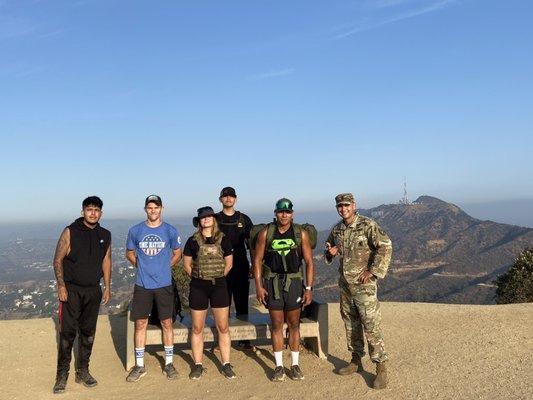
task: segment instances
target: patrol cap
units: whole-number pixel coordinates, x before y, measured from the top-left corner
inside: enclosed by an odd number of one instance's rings
[[[236,198],[237,197],[235,189],[232,187],[225,187],[221,190],[219,198],[220,197],[230,196]]]
[[[338,194],[335,198],[336,206],[343,204],[348,204],[355,203],[354,197],[352,193],[340,193],[342,194]]]
[[[193,217],[193,224],[196,228],[198,226],[199,220],[206,217],[213,216],[215,215],[214,209],[208,206],[206,206],[197,209],[197,217]]]
[[[158,206],[161,207],[162,205],[162,201],[160,196],[156,195],[149,195],[145,200],[145,207],[150,203],[154,203]]]
[[[280,198],[276,203],[275,208],[275,212],[288,211],[293,212],[293,204],[290,199],[284,198]]]

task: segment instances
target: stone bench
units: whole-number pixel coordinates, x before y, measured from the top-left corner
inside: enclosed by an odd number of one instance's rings
[[[302,314],[300,329],[300,333],[305,345],[319,357],[326,359],[328,352],[328,304],[313,301]],[[262,340],[271,338],[270,327],[270,319],[268,314],[254,313],[249,315],[246,319],[230,317],[230,333],[232,341],[245,340]],[[174,324],[174,344],[190,344],[191,332],[191,319],[189,315],[181,321],[177,320]],[[127,324],[127,346],[126,369],[128,370],[135,365],[134,342],[134,322],[130,316],[130,311],[128,311]],[[214,343],[217,339],[217,331],[212,315],[208,315],[203,333],[205,343]],[[162,333],[159,327],[152,325],[148,325],[146,341],[146,346],[157,345],[162,346]],[[285,323],[284,330],[287,328]]]

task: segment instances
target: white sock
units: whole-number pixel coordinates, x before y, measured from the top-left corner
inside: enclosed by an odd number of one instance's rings
[[[293,366],[299,364],[299,351],[291,351],[291,355],[292,363]]]
[[[144,367],[144,356],[145,348],[143,347],[141,348],[135,348],[135,353],[136,365],[140,367]]]
[[[174,346],[164,346],[165,352],[165,364],[167,365],[172,363],[173,361],[173,350]]]
[[[274,355],[276,364],[276,367],[281,366],[283,366],[283,352],[281,351],[274,351]]]

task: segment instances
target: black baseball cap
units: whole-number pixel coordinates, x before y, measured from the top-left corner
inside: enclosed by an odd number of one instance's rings
[[[145,207],[150,203],[154,203],[160,207],[162,206],[162,201],[159,195],[150,195],[146,198],[145,203]]]
[[[275,207],[275,212],[287,211],[292,213],[293,211],[293,204],[290,200],[286,198],[282,198],[277,201]]]
[[[232,187],[225,187],[221,190],[219,198],[220,197],[230,196],[236,198],[237,197],[235,189]]]

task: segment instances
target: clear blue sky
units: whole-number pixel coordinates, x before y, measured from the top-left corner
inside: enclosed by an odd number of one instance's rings
[[[216,205],[221,186],[236,186],[241,209],[257,212],[271,210],[277,197],[289,196],[297,209],[317,210],[332,206],[332,197],[338,192],[353,191],[363,208],[399,200],[405,176],[411,198],[426,193],[455,203],[533,198],[533,1],[457,0],[265,1],[56,1],[0,0],[0,163],[3,173],[1,197],[8,200],[0,210],[1,221],[68,219],[78,214],[82,198],[93,193],[102,196],[107,218],[142,216],[143,198],[150,193],[161,194],[171,215],[192,215],[200,205]]]

